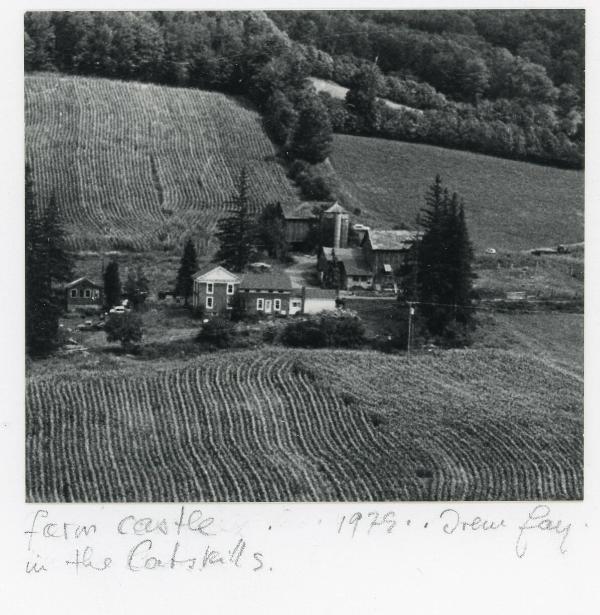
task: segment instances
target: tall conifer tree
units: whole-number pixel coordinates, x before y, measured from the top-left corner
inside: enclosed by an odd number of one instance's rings
[[[177,276],[176,289],[176,295],[184,297],[184,302],[187,307],[189,299],[193,292],[193,276],[196,272],[198,268],[197,259],[197,255],[194,243],[190,237],[186,242]]]
[[[71,274],[71,261],[65,246],[64,232],[61,226],[55,198],[51,198],[46,208],[41,212],[37,211],[32,168],[27,164],[25,170],[25,300],[26,322],[26,344],[28,352],[35,354],[47,352],[53,348],[56,342],[58,331],[58,320],[64,305],[63,289],[62,284],[68,280]]]
[[[116,305],[119,305],[121,301],[121,293],[122,291],[118,263],[113,260],[107,266],[103,274],[105,303],[107,307],[111,308]]]
[[[441,177],[437,176],[426,197],[427,208],[422,212],[423,235],[418,245],[417,286],[419,309],[429,334],[453,343],[459,338],[464,339],[468,328],[473,325],[472,291],[473,274],[472,269],[473,253],[467,230],[463,205],[455,192],[451,197],[448,191],[442,187]]]
[[[237,192],[232,199],[233,209],[230,216],[223,218],[218,222],[216,236],[221,244],[215,256],[215,260],[235,272],[241,273],[253,257],[256,251],[257,234],[255,221],[250,211],[248,176],[247,169],[243,168],[241,172],[237,188]]]

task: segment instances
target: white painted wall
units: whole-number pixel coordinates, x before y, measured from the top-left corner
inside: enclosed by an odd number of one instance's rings
[[[336,311],[336,306],[335,299],[328,299],[306,298],[304,304],[304,314],[315,314],[324,311]]]

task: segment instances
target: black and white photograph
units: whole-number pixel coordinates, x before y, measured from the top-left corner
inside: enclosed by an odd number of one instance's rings
[[[451,502],[578,501],[584,500],[584,325],[585,9],[460,9],[448,10],[24,11],[24,159],[21,163],[25,222],[25,499],[27,503]]]

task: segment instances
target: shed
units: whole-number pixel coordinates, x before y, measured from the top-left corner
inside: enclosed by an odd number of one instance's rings
[[[314,314],[325,311],[335,311],[336,307],[337,291],[328,289],[303,287],[303,314]]]

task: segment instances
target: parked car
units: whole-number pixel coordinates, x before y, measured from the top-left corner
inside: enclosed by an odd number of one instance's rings
[[[487,248],[485,251],[486,254],[495,254],[497,253],[496,249],[489,247],[491,248]]]
[[[126,313],[130,311],[129,308],[126,307],[122,305],[118,306],[115,306],[109,310],[109,314],[122,314]]]

